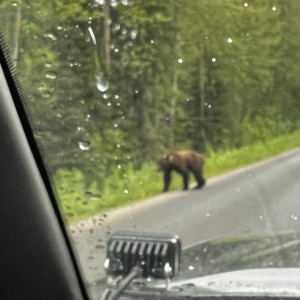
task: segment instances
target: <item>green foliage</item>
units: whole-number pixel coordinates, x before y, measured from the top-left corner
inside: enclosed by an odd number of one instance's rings
[[[132,205],[136,201],[161,193],[163,184],[162,175],[157,169],[154,163],[146,163],[141,170],[137,170],[129,164],[125,169],[118,168],[107,178],[104,192],[100,194],[95,183],[86,186],[85,182],[85,176],[79,169],[69,170],[58,170],[54,177],[56,186],[66,221],[71,223],[90,216],[102,213],[108,212],[110,209],[126,205]],[[292,134],[284,135],[262,142],[257,143],[238,149],[231,149],[215,152],[212,150],[206,155],[205,172],[205,177],[209,178],[266,158],[300,146],[300,131],[298,130]],[[177,190],[182,188],[182,179],[178,174],[174,174],[172,183],[171,190]]]
[[[1,13],[0,24],[11,49],[23,86],[28,97],[28,107],[32,117],[32,125],[49,169],[55,176],[55,183],[63,208],[67,206],[77,211],[73,216],[66,210],[71,219],[96,212],[158,192],[161,188],[160,179],[152,168],[151,162],[161,153],[171,150],[190,148],[205,152],[207,157],[231,149],[224,157],[218,154],[214,165],[221,171],[229,168],[227,155],[231,157],[230,167],[260,158],[254,154],[247,159],[234,154],[235,148],[246,157],[245,147],[264,147],[270,155],[268,145],[274,138],[292,133],[300,128],[300,86],[299,82],[300,68],[298,63],[300,50],[299,19],[300,1],[269,1],[175,0],[171,1],[115,0],[92,1],[84,0],[31,0],[3,0],[0,4]],[[87,201],[91,189],[91,194],[101,195],[101,200]],[[71,192],[70,186],[77,186],[75,192]]]

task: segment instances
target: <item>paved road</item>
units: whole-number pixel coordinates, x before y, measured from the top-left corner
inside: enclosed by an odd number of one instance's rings
[[[179,235],[182,239],[184,247],[203,241],[212,239],[221,236],[248,234],[272,233],[290,231],[300,231],[300,148],[271,159],[210,179],[203,190],[178,191],[162,194],[127,207],[117,209],[77,224],[70,228],[80,259],[83,263],[84,269],[88,282],[93,282],[103,276],[103,263],[105,255],[105,241],[111,232],[118,230],[126,230],[173,233]]]

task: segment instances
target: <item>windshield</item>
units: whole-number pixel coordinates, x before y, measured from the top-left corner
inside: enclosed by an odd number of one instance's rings
[[[299,199],[300,189],[300,95],[298,56],[300,52],[300,2],[296,0],[245,1],[197,0],[176,0],[170,1],[148,0],[31,0],[2,0],[0,4],[0,28],[9,46],[26,98],[26,103],[34,133],[40,148],[84,277],[91,291],[105,275],[106,242],[112,233],[119,230],[176,234],[181,238],[183,247],[183,263],[179,277],[185,279],[223,272],[256,268],[283,268],[298,267],[300,262],[297,251],[300,225]]]

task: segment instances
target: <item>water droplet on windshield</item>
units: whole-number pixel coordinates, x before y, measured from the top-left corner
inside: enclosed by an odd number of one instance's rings
[[[102,6],[104,5],[104,1],[106,0],[95,0],[95,3]]]
[[[217,60],[214,56],[211,60],[213,60],[211,61],[215,63]]]
[[[137,30],[132,30],[130,33],[131,39],[136,39],[138,33]]]
[[[46,78],[51,79],[56,79],[57,75],[58,74],[54,71],[50,72],[45,75]]]
[[[80,149],[84,151],[86,151],[90,149],[91,143],[87,141],[79,141],[78,144]]]
[[[244,7],[248,7],[249,5],[246,1],[244,4]]]
[[[110,2],[112,7],[114,7],[114,8],[118,6],[118,2],[115,0],[111,0],[111,2]]]
[[[89,31],[91,37],[94,44],[95,46],[96,44],[96,39],[93,31],[91,27],[88,27],[88,31]]]
[[[179,64],[182,64],[183,63],[183,59],[181,58],[179,58],[178,61]]]
[[[78,142],[78,146],[80,150],[85,150],[83,151],[89,150],[91,146],[90,137],[89,133],[86,130],[86,129],[80,126],[79,125],[76,129],[77,132],[76,133]]]
[[[194,268],[191,264],[188,268],[190,270],[194,270]]]
[[[233,44],[233,39],[232,38],[228,38],[227,41],[227,42],[231,44],[232,42]]]
[[[124,193],[127,194],[130,192],[126,189],[124,189]]]
[[[273,13],[274,12],[278,10],[277,9],[274,5],[272,8]]]
[[[291,216],[291,220],[292,218],[295,222],[296,221],[298,220],[298,216],[297,216],[293,214]]]
[[[109,86],[109,84],[107,80],[103,74],[101,73],[100,73],[96,75],[95,76],[97,89],[101,92],[104,92],[108,90]]]
[[[58,40],[56,39],[58,38],[54,35],[50,33],[50,34],[45,35],[45,37],[47,37],[54,41]]]
[[[45,65],[46,68],[49,68],[53,65],[52,62],[46,62]]]
[[[42,97],[45,98],[49,98],[53,95],[49,92],[45,92],[47,91],[43,92]]]
[[[121,26],[121,25],[117,23],[112,26],[112,31],[115,33],[120,30]]]

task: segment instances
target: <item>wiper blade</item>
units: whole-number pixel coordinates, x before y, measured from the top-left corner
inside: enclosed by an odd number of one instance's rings
[[[120,296],[126,289],[134,279],[139,277],[142,276],[143,272],[142,268],[138,267],[134,267],[130,272],[118,285],[117,289],[114,290],[110,289],[106,289],[104,293],[101,298],[101,300],[117,300]]]

